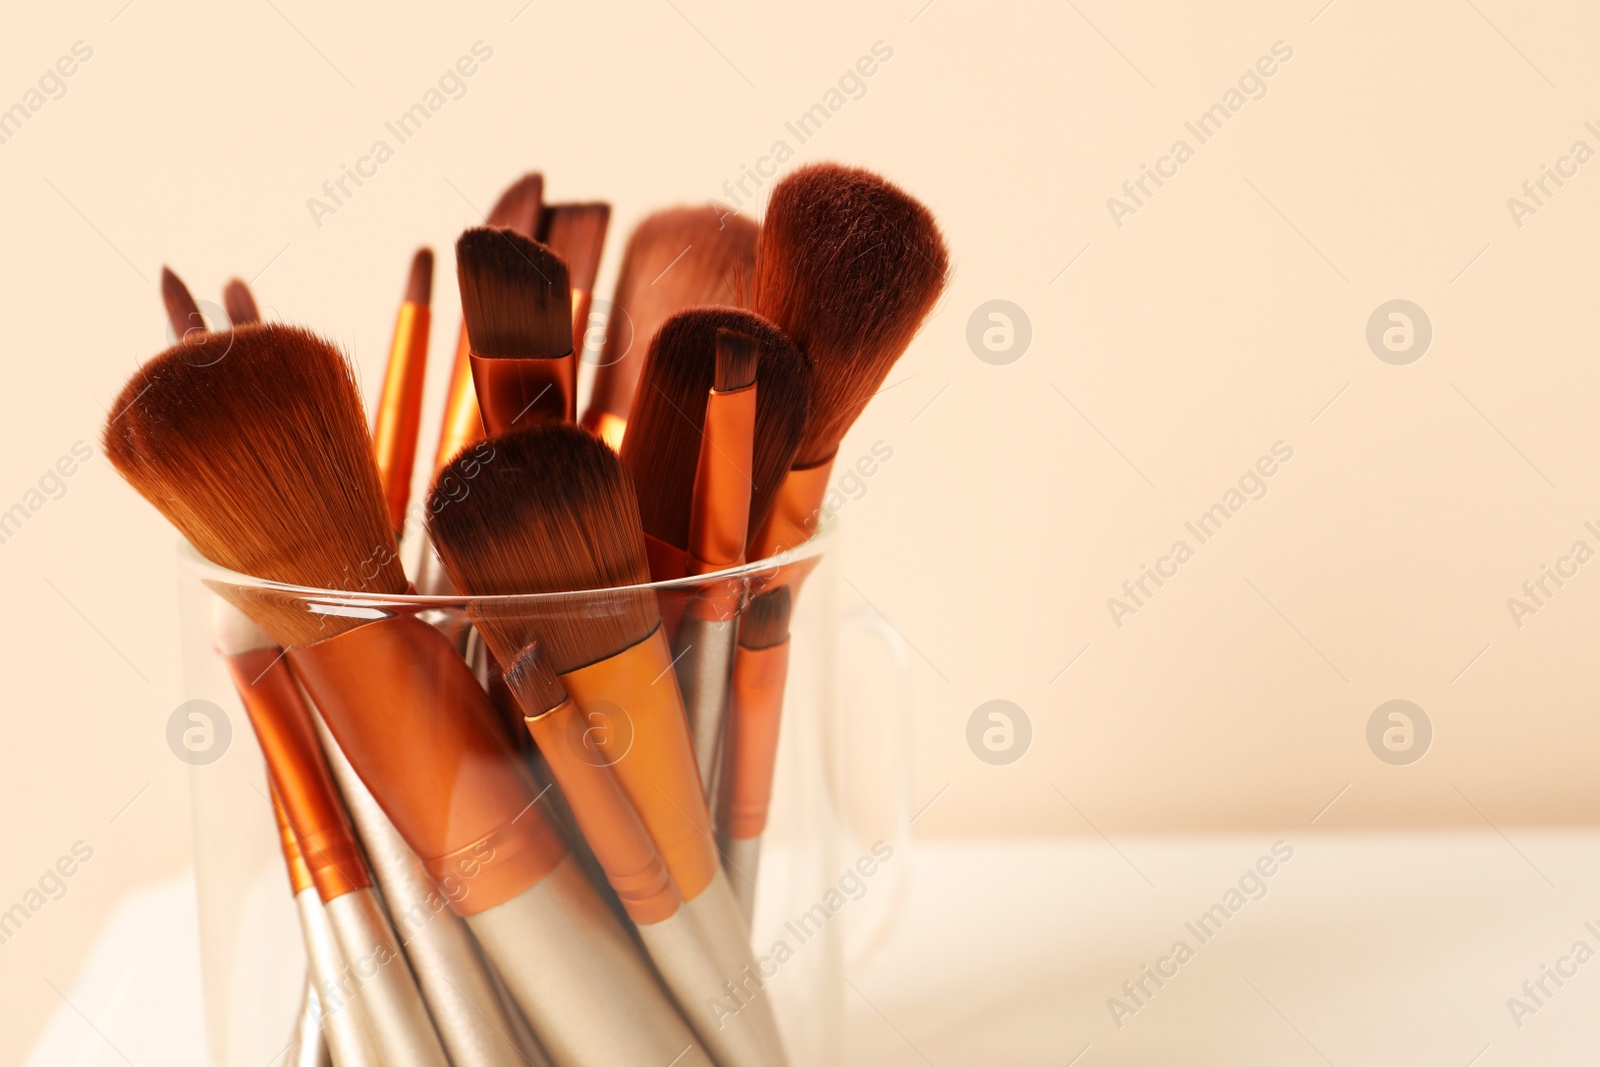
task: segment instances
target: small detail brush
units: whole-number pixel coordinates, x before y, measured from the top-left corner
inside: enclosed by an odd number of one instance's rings
[[[261,317],[258,306],[248,285],[242,279],[232,278],[224,287],[224,309],[232,325],[236,327],[261,322]]]
[[[208,328],[196,302],[185,284],[170,268],[163,266],[161,280],[162,297],[174,343],[183,342],[198,334],[204,334]]]
[[[583,356],[595,285],[612,208],[607,202],[559,203],[548,205],[542,218],[538,240],[552,250],[567,266],[570,286],[574,361],[572,365],[574,378],[569,384],[572,396],[577,396],[576,369]]]
[[[422,405],[429,337],[433,258],[431,249],[421,248],[414,255],[403,300],[398,311],[382,390],[374,421],[374,454],[382,482],[390,520],[398,534],[403,533],[413,470]]]

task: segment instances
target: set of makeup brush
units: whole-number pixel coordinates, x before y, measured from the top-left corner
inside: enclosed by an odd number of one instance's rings
[[[578,417],[578,371],[610,208],[604,204],[544,204],[539,175],[523,177],[456,247],[463,322],[428,500],[409,507],[430,320],[432,253],[416,253],[371,431],[350,365],[330,343],[299,327],[262,323],[249,289],[235,280],[224,293],[230,329],[209,330],[183,284],[167,271],[162,288],[178,343],[138,369],[112,408],[104,446],[115,467],[211,562],[252,580],[208,579],[218,598],[212,633],[261,744],[309,960],[306,1004],[287,1062],[473,1067],[509,1064],[763,1067],[787,1062],[747,932],[778,746],[791,608],[812,562],[801,549],[816,530],[835,450],[933,307],[948,273],[944,243],[927,208],[865,170],[816,164],[775,184],[763,225],[707,208],[652,214],[630,235],[586,407]],[[409,521],[430,545],[409,579],[396,540]],[[431,610],[405,593],[455,596],[465,611]]]

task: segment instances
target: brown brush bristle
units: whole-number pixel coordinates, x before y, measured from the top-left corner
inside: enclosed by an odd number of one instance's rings
[[[536,717],[558,707],[567,699],[567,695],[546,655],[535,641],[523,649],[504,672],[505,681],[527,717]]]
[[[404,300],[426,307],[430,304],[433,278],[434,258],[432,250],[422,246],[414,255],[411,265]]]
[[[401,593],[407,588],[373,459],[361,399],[349,364],[333,346],[306,330],[273,324],[247,326],[168,349],[141,367],[123,388],[104,431],[103,446],[114,467],[179,529],[201,554],[221,566],[280,583],[383,594]],[[299,644],[335,634],[355,622],[311,614],[268,598],[236,603],[281,644]]]
[[[788,637],[792,602],[790,587],[783,585],[752,597],[740,618],[738,642],[741,646],[754,650],[772,647],[782,643]]]
[[[895,186],[868,171],[820,163],[800,169],[774,185],[756,254],[753,307],[786,331],[813,362],[817,377],[811,417],[796,463],[803,468],[828,459],[912,339],[944,288],[948,258],[943,240],[930,210]]]
[[[181,341],[187,337],[197,338],[206,331],[207,326],[197,304],[185,284],[171,269],[163,265],[161,280],[161,292],[170,327],[175,337]]]
[[[752,464],[751,533],[758,531],[794,458],[806,421],[812,382],[811,364],[779,329],[753,312],[729,308],[694,308],[671,317],[659,331],[651,347],[628,419],[628,428],[620,453],[637,487],[644,529],[657,539],[680,548],[687,548],[694,480],[702,437],[707,396],[715,382],[719,331],[731,331],[754,341],[759,354],[756,370],[757,408]]]
[[[755,382],[759,363],[760,346],[754,338],[733,329],[719,328],[716,333],[713,388],[720,392],[728,392],[747,387]]]
[[[541,221],[541,231],[538,239],[552,250],[567,264],[570,283],[574,289],[592,293],[599,267],[611,210],[608,202],[562,203],[547,205]]]
[[[542,195],[543,181],[541,173],[531,172],[514,182],[501,194],[487,217],[485,225],[513,230],[526,237],[533,238],[537,236],[542,208]]]
[[[648,583],[649,573],[633,488],[620,460],[603,442],[573,425],[549,423],[489,440],[494,452],[491,460],[460,457],[441,470],[429,501],[428,531],[456,587],[481,596],[597,590]],[[508,663],[532,640],[538,639],[559,674],[612,656],[649,635],[660,622],[653,591],[621,590],[604,598],[593,595],[511,605],[485,605],[478,624],[497,660]],[[463,483],[471,487],[463,497],[452,490]]]
[[[742,296],[754,263],[758,227],[748,219],[707,207],[678,207],[657,212],[644,219],[630,234],[620,269],[594,389],[593,404],[620,416],[628,412],[650,344],[658,329],[673,314],[688,307],[706,305],[745,307]]]
[[[232,325],[236,327],[260,322],[261,318],[258,307],[251,291],[246,283],[240,279],[234,278],[229,280],[224,289],[224,308]]]
[[[476,228],[464,231],[456,246],[463,316],[474,354],[488,358],[557,358],[572,351],[571,302],[566,265],[547,247],[508,229]]]

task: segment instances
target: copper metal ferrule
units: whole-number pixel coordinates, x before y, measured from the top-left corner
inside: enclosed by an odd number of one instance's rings
[[[567,853],[566,843],[537,802],[538,786],[494,719],[495,712],[471,671],[440,632],[408,615],[371,622],[324,641],[291,649],[287,655],[353,767],[401,835],[435,878],[453,877],[467,892],[451,892],[453,910],[466,917],[508,901],[541,880]]]
[[[565,356],[543,359],[470,356],[470,367],[483,427],[491,434],[500,434],[541,421],[573,421],[575,417],[576,356],[570,351]]]
[[[771,513],[749,547],[748,554],[751,559],[764,559],[804,544],[815,534],[822,520],[822,505],[827,492],[833,457],[807,468],[793,468],[786,474],[777,494]]]
[[[228,656],[227,666],[258,738],[285,815],[298,839],[298,847],[323,902],[372,885],[371,877],[324,758],[303,698],[279,648],[268,647]]]
[[[625,719],[624,723],[595,737],[597,748],[641,818],[685,902],[694,899],[708,886],[719,869],[711,832],[710,816],[686,725],[685,714],[663,628],[659,626],[649,637],[608,659],[560,676],[561,682],[584,715]]]
[[[464,324],[460,332],[444,409],[441,421],[440,436],[434,462],[435,472],[441,469],[463,449],[483,438],[484,432],[476,395],[470,357],[470,341]]]
[[[268,781],[271,799],[292,892],[296,896],[315,885],[310,869],[306,863],[294,831],[285,813],[279,789],[269,772]]]
[[[734,659],[732,694],[718,814],[719,829],[727,838],[744,839],[760,837],[765,829],[771,798],[789,653],[789,638],[780,643],[763,649],[738,648]]]
[[[380,474],[391,524],[398,530],[403,527],[415,459],[423,393],[431,312],[428,306],[408,300],[402,303],[398,313],[381,397],[374,422],[374,455]]]

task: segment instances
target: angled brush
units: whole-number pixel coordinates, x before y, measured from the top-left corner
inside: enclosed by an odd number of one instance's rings
[[[574,373],[583,355],[594,291],[611,212],[610,204],[603,202],[586,203],[557,203],[548,205],[541,221],[538,240],[552,250],[567,266],[571,289]],[[576,396],[577,383],[575,379],[571,384],[572,395]]]

